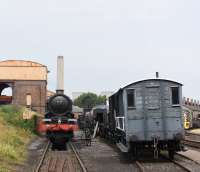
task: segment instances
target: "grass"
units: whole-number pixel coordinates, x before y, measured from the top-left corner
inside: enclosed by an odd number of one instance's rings
[[[28,121],[24,121],[22,117],[23,111],[26,109],[21,107],[8,105],[6,106],[0,106],[0,172],[11,172],[12,164],[19,164],[23,163],[26,158],[26,147],[28,143],[34,134],[34,121],[32,120]]]

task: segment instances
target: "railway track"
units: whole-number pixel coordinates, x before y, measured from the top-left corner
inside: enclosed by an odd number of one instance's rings
[[[82,171],[83,172],[87,172],[87,170],[82,161],[80,158],[80,157],[77,151],[76,152],[76,148],[73,146],[74,145],[70,143],[70,145],[73,151],[74,152],[77,159],[81,167]]]
[[[193,170],[187,167],[175,160],[171,160],[168,158],[164,156],[161,156],[163,160],[160,162],[150,162],[142,161],[140,160],[135,162],[135,163],[137,167],[137,171],[142,172],[153,172],[170,171],[175,171],[180,172],[178,171],[189,172],[194,172]]]
[[[33,171],[35,172],[39,172],[44,161],[46,155],[50,147],[50,143],[49,140],[43,152],[42,156],[36,169],[36,170]]]
[[[66,151],[51,151],[50,146],[52,145],[48,142],[42,156],[40,161],[37,167],[34,171],[35,172],[66,172],[64,171],[73,172],[87,172],[87,170],[80,158],[78,153],[72,143],[69,143],[68,146],[68,150]]]
[[[187,131],[185,132],[186,136],[195,136],[200,137],[200,134],[189,132]]]
[[[192,147],[195,148],[200,149],[200,135],[198,134],[193,133],[186,131],[186,135],[185,140],[182,141],[182,143],[186,146]]]
[[[139,171],[140,172],[145,172],[144,167],[139,161],[136,161],[135,163]]]
[[[194,171],[190,169],[179,162],[175,160],[169,160],[172,162],[184,170],[184,171],[188,172],[192,172]]]
[[[181,142],[184,144],[184,145],[196,148],[200,149],[200,141],[192,140],[186,139]]]

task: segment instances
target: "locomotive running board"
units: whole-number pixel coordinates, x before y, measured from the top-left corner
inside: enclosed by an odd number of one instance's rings
[[[121,151],[122,152],[127,153],[128,152],[128,148],[121,143],[118,143],[116,144],[117,146]]]

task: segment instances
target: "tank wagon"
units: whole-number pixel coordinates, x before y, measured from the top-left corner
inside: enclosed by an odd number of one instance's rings
[[[160,79],[147,79],[149,80],[144,80],[133,83],[121,89],[109,98],[109,112],[105,120],[103,130],[103,136],[112,139],[114,138],[115,142],[122,152],[129,152],[133,153],[136,158],[138,153],[146,149],[150,150],[154,152],[154,157],[157,158],[159,151],[163,150],[167,150],[170,158],[173,159],[175,152],[181,151],[181,140],[184,139],[185,135],[183,123],[182,108],[182,84],[177,82],[168,80]]]

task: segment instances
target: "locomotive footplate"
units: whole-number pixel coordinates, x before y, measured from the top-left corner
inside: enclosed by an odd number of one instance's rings
[[[77,122],[77,120],[75,119],[70,119],[66,117],[50,117],[52,118],[47,118],[43,119],[43,122],[45,122],[45,124],[76,124]]]

